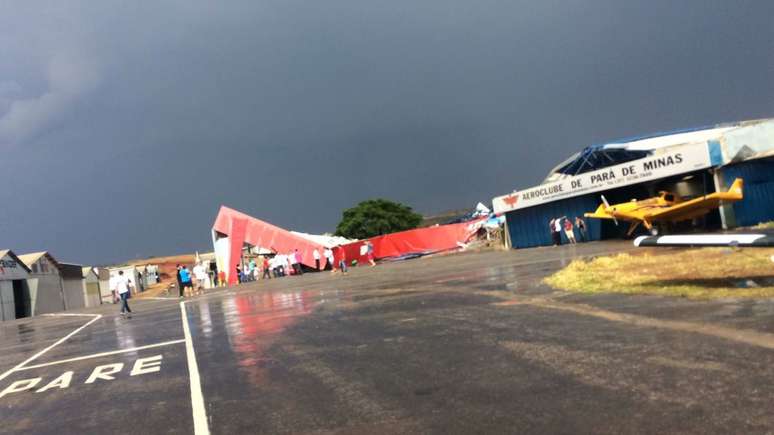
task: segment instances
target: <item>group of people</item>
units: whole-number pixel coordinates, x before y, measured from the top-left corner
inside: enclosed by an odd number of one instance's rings
[[[209,286],[207,281],[211,279],[207,270],[202,263],[199,263],[194,266],[192,270],[189,270],[187,266],[178,264],[176,267],[177,270],[176,275],[179,292],[179,297],[192,296],[196,294],[200,294]]]
[[[553,246],[558,246],[562,244],[561,233],[564,232],[569,243],[573,245],[577,243],[575,235],[575,227],[578,230],[581,242],[586,242],[588,239],[586,224],[582,218],[578,216],[575,217],[574,222],[565,216],[554,218],[549,221],[549,227]]]
[[[293,275],[299,276],[304,274],[304,269],[302,256],[298,249],[295,249],[291,252],[286,254],[278,253],[271,255],[260,255],[256,258],[251,258],[245,265],[237,265],[235,270],[239,283],[243,283],[255,281],[259,279],[265,279],[278,278]],[[313,249],[312,254],[315,264],[314,271],[330,270],[336,272],[337,269],[332,248],[326,247],[321,254],[318,249]],[[338,269],[346,273],[346,258],[339,260]],[[322,267],[322,258],[324,257],[326,261],[325,268]]]

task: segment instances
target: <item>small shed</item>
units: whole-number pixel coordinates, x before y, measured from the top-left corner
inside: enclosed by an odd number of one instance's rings
[[[100,292],[101,298],[101,303],[113,303],[113,297],[112,292],[110,286],[110,271],[106,268],[102,267],[96,268],[95,266],[94,270],[98,277],[99,281]]]
[[[82,267],[83,285],[83,293],[87,308],[99,305],[102,303],[99,277],[95,268],[90,266]]]
[[[67,309],[65,303],[63,282],[60,273],[60,265],[47,251],[39,252],[21,255],[18,257],[26,266],[30,271],[27,281],[29,290],[30,300],[30,316],[42,314],[62,311]],[[82,273],[79,268],[78,277]]]
[[[65,309],[74,309],[86,307],[86,298],[83,291],[84,286],[83,271],[83,266],[79,264],[65,263],[60,262],[60,272],[62,280],[63,294],[65,301]]]

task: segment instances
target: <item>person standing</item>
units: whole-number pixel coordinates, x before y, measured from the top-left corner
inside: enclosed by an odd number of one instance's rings
[[[212,277],[212,281],[215,288],[220,286],[220,278],[216,262],[212,261],[209,265],[210,272]]]
[[[276,254],[273,259],[274,262],[275,278],[284,277],[285,275],[284,265],[286,262],[282,254]]]
[[[576,244],[576,241],[573,228],[573,224],[571,220],[567,218],[564,218],[563,223],[565,234],[570,244]]]
[[[320,263],[321,257],[319,252],[317,248],[316,247],[313,251],[313,257],[315,261],[315,268],[318,272],[320,269]]]
[[[366,244],[366,256],[368,261],[371,266],[372,267],[376,265],[374,257],[374,249],[373,244],[369,241],[367,241]]]
[[[293,255],[294,259],[294,264],[295,272],[298,276],[303,275],[302,264],[302,257],[298,250],[296,249],[295,248]]]
[[[556,234],[555,227],[554,223],[555,219],[552,218],[549,222],[549,227],[552,245],[557,247]]]
[[[181,297],[185,296],[185,289],[188,288],[192,289],[188,292],[192,295],[193,294],[193,290],[191,274],[187,267],[188,266],[183,266],[180,272],[181,281],[183,290],[181,296]]]
[[[248,265],[249,271],[248,277],[248,281],[253,281],[256,275],[255,272],[256,267],[256,263],[254,259],[252,258],[251,258]]]
[[[182,282],[181,274],[182,268],[180,264],[176,264],[176,275],[177,283],[179,291],[179,297],[184,297],[184,288]]]
[[[293,252],[291,252],[285,256],[285,268],[287,272],[287,275],[291,275],[295,274],[295,268],[293,263],[295,262],[295,257]]]
[[[575,220],[575,224],[576,226],[579,230],[581,242],[586,242],[588,237],[587,234],[585,222],[581,217],[577,216],[576,216]]]
[[[220,287],[226,287],[227,283],[226,282],[226,275],[224,271],[222,270],[221,269],[218,273],[218,282]]]
[[[342,249],[339,249],[340,253],[339,266],[340,271],[341,269],[342,274],[346,274],[347,272],[347,261],[345,249],[341,248]]]
[[[329,267],[332,272],[335,268],[334,257],[332,249],[330,247],[326,247],[324,251],[324,256],[326,259],[326,269]]]
[[[561,235],[562,227],[561,223],[563,219],[562,217],[553,220],[554,226],[554,230],[555,244],[556,246],[560,246],[562,242],[561,241]]]
[[[270,262],[267,256],[263,256],[262,266],[263,268],[262,278],[265,279],[271,279],[271,271]]]
[[[125,276],[123,271],[119,271],[118,276],[115,281],[116,287],[116,291],[120,299],[120,313],[122,316],[127,315],[130,319],[132,312],[128,304],[128,299],[130,296],[129,279]]]
[[[196,290],[197,294],[203,292],[205,287],[205,281],[207,277],[207,274],[204,267],[200,263],[193,267],[193,273],[196,280]]]

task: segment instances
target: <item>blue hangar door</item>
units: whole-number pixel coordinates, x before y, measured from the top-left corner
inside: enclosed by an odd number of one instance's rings
[[[599,194],[589,194],[581,196],[553,202],[537,206],[515,210],[506,213],[507,224],[512,248],[524,248],[540,246],[548,246],[552,245],[549,223],[551,219],[565,216],[574,221],[576,216],[583,217],[584,213],[593,211],[599,206]],[[600,220],[584,218],[590,240],[600,240]],[[566,237],[562,231],[562,242],[567,243]],[[576,240],[580,241],[580,236],[576,228]]]

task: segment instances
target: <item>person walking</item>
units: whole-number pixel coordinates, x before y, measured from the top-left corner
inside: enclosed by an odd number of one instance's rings
[[[334,257],[332,249],[330,247],[326,247],[323,253],[325,258],[326,258],[326,271],[329,267],[332,272],[335,268]]]
[[[576,244],[576,241],[573,228],[573,224],[571,220],[567,218],[564,218],[563,223],[565,234],[570,244]]]
[[[320,263],[321,257],[319,252],[316,247],[313,251],[313,257],[315,261],[315,268],[318,272],[320,269]]]
[[[187,267],[188,266],[183,266],[180,272],[181,280],[183,289],[181,297],[185,297],[185,289],[190,287],[189,294],[193,295],[193,288],[191,274]]]
[[[585,221],[580,217],[576,215],[575,220],[575,225],[579,230],[581,242],[586,242],[588,237],[587,234]]]
[[[119,271],[118,276],[115,281],[116,287],[116,291],[120,299],[120,314],[123,316],[127,315],[130,319],[132,312],[128,304],[128,300],[130,297],[130,292],[129,279],[125,276],[123,271]]]

